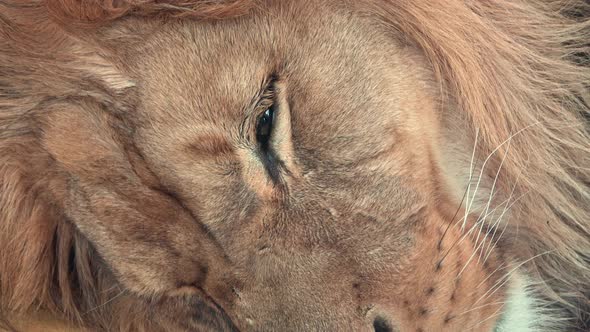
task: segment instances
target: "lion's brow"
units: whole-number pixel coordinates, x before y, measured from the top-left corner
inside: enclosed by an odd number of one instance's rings
[[[199,135],[191,141],[187,148],[192,154],[201,157],[207,158],[216,157],[229,154],[233,154],[234,148],[227,138],[220,134],[216,133],[205,133]]]

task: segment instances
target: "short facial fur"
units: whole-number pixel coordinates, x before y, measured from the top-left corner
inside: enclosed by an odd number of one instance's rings
[[[557,12],[560,2],[526,1],[501,4],[455,1],[443,5],[386,1],[292,1],[231,2],[214,10],[197,0],[192,11],[114,1],[104,8],[117,15],[101,21],[81,14],[74,20],[66,4],[0,2],[0,159],[0,307],[9,324],[37,307],[91,330],[268,331],[487,331],[510,329],[519,318],[511,306],[521,295],[530,306],[524,329],[587,329],[590,281],[589,138],[585,124],[588,69],[563,55],[582,51],[583,24]],[[269,142],[262,144],[256,132],[262,112],[272,107],[275,113]],[[552,23],[559,31],[526,32],[533,17],[539,25]],[[35,31],[32,16],[46,23]],[[563,325],[548,325],[552,318],[563,319]],[[570,8],[582,14],[583,6]]]

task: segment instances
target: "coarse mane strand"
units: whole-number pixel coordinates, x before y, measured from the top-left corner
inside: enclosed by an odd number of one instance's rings
[[[588,85],[590,78],[588,50],[590,40],[587,1],[556,0],[478,1],[461,0],[437,1],[380,1],[373,2],[372,10],[410,42],[420,47],[428,58],[445,94],[457,102],[452,105],[466,114],[479,137],[478,146],[484,156],[490,156],[489,162],[503,166],[497,186],[506,193],[515,188],[513,195],[519,199],[503,237],[510,247],[510,254],[523,262],[530,274],[542,277],[543,284],[535,285],[551,309],[556,303],[561,315],[573,319],[567,323],[586,331],[590,326],[590,172],[589,96]]]
[[[445,103],[468,115],[472,131],[479,133],[478,149],[496,165],[504,158],[497,190],[514,193],[519,200],[504,236],[510,247],[510,254],[525,263],[528,273],[541,277],[544,283],[535,286],[550,306],[572,319],[567,323],[582,329],[590,323],[590,134],[588,129],[590,69],[587,65],[590,36],[590,23],[585,17],[590,11],[585,0],[501,0],[489,1],[455,0],[439,1],[347,0],[361,10],[378,17],[408,42],[422,49],[440,83]],[[90,96],[106,106],[122,108],[120,97],[131,92],[133,84],[105,57],[106,51],[94,44],[83,44],[71,28],[96,29],[122,16],[193,17],[199,19],[219,19],[241,15],[257,4],[253,1],[175,0],[164,1],[120,0],[0,0],[0,313],[5,328],[10,328],[7,319],[41,308],[80,324],[90,323],[106,327],[114,314],[101,305],[120,292],[110,273],[100,261],[92,247],[60,210],[60,199],[46,194],[59,176],[40,141],[40,128],[45,111],[56,104]]]

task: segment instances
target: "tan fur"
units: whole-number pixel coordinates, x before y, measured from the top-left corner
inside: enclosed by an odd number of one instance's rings
[[[0,0],[0,328],[11,330],[57,329],[55,319],[73,327],[107,331],[296,330],[491,331],[501,317],[513,273],[526,276],[544,314],[560,320],[557,330],[586,330],[590,323],[590,135],[588,129],[588,22],[584,17],[590,11],[584,1],[541,0],[495,1],[310,1],[201,1],[197,0],[143,1]],[[273,103],[278,111],[267,158],[256,141],[256,119]]]
[[[30,332],[85,332],[85,330],[71,325],[64,321],[58,319],[54,316],[46,313],[41,312],[36,315],[30,315],[22,318],[22,320],[14,319],[14,325],[18,330]]]

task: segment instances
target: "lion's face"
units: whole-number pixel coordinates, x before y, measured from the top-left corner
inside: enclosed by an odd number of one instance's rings
[[[0,329],[7,320],[39,308],[82,326],[109,331],[496,331],[526,331],[568,327],[586,330],[590,306],[589,281],[588,133],[585,127],[588,69],[575,62],[587,40],[578,36],[588,25],[577,21],[587,4],[572,5],[574,18],[566,17],[561,1],[445,1],[273,1],[32,1],[25,6],[14,0],[0,3]],[[551,316],[561,321],[551,326]]]
[[[367,18],[315,4],[312,8],[271,7],[264,14],[216,24],[188,22],[158,26],[138,51],[127,50],[128,73],[133,79],[140,102],[133,109],[115,116],[83,111],[56,112],[46,129],[46,144],[60,162],[80,178],[69,190],[73,203],[67,211],[125,287],[138,295],[205,296],[210,305],[221,311],[241,330],[330,330],[427,331],[469,328],[486,331],[494,326],[505,292],[491,272],[499,266],[492,246],[477,260],[468,262],[475,251],[473,239],[460,239],[462,234],[454,225],[461,192],[452,192],[441,157],[446,129],[439,116],[437,90],[426,62],[416,49],[397,40],[394,35]],[[123,22],[118,28],[141,25],[142,21]],[[133,132],[122,132],[122,123]],[[132,152],[122,146],[134,145]]]

